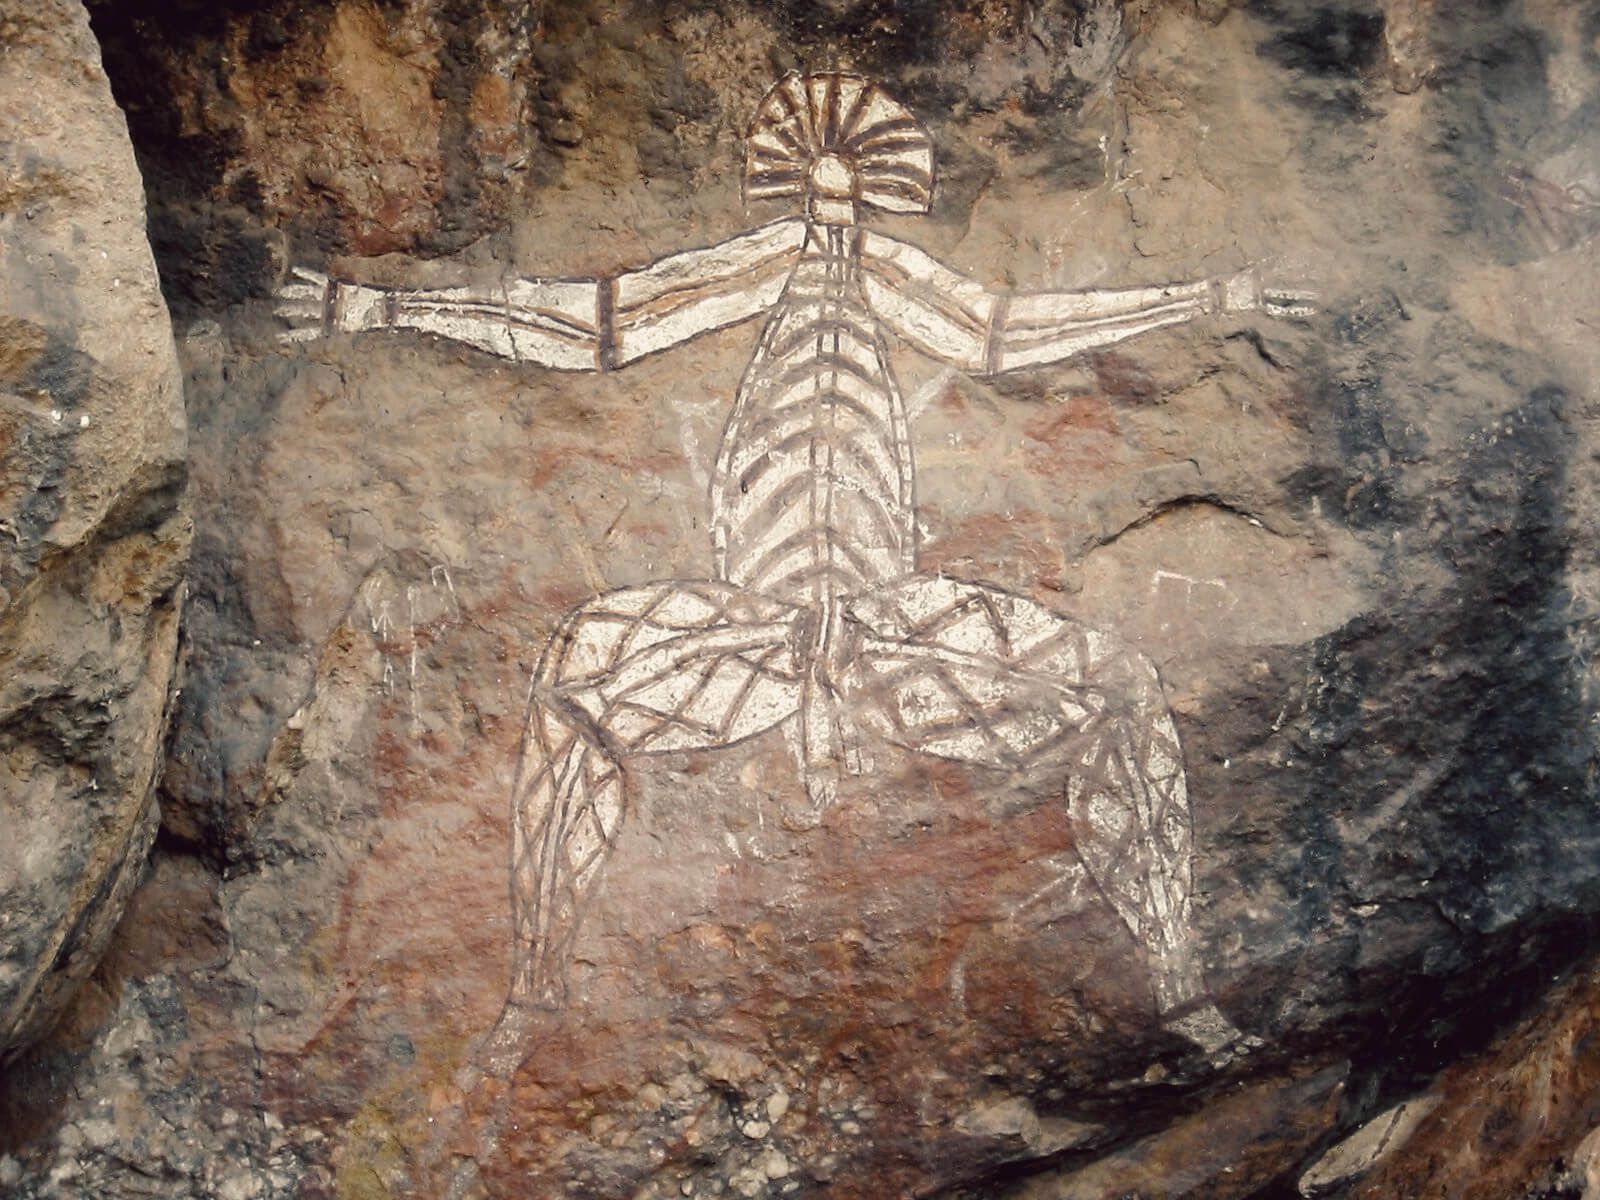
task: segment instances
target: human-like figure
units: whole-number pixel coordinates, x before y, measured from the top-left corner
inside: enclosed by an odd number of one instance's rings
[[[572,941],[629,806],[627,765],[635,756],[727,747],[779,728],[788,736],[812,807],[825,811],[843,779],[863,772],[862,731],[912,751],[994,768],[1058,773],[1083,867],[1148,955],[1156,1007],[1169,1026],[1218,1053],[1242,1036],[1207,999],[1190,929],[1191,823],[1181,745],[1152,664],[1118,640],[997,587],[918,573],[912,444],[884,333],[961,370],[988,376],[1050,363],[1219,311],[1304,315],[1304,293],[1262,291],[1254,277],[1112,291],[994,292],[909,245],[860,224],[864,211],[927,212],[934,183],[932,141],[916,119],[875,85],[849,73],[787,76],[763,100],[747,137],[746,198],[802,197],[805,213],[605,279],[519,279],[498,290],[395,291],[332,281],[303,272],[279,296],[293,338],[390,328],[437,334],[513,360],[565,371],[613,371],[699,335],[762,316],[767,323],[726,425],[710,487],[711,569],[706,579],[670,580],[601,594],[566,614],[538,664],[513,796],[512,892],[517,946],[510,1009],[560,1004]]]

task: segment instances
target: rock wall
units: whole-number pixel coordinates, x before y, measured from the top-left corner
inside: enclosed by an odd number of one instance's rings
[[[1594,735],[1597,132],[1600,14],[1569,4],[1310,3],[502,4],[493,0],[167,5],[105,1],[93,17],[150,188],[151,234],[182,335],[196,532],[185,633],[188,666],[160,797],[166,835],[98,979],[66,1026],[15,1069],[0,1098],[0,1177],[21,1195],[995,1197],[1576,1194],[1600,1097],[1587,1065],[1500,1103],[1508,1123],[1547,1117],[1541,1138],[1494,1141],[1495,1172],[1471,1170],[1476,1078],[1584,1036],[1584,962],[1600,905]]]
[[[123,117],[114,103],[86,14],[78,3],[0,3],[0,427],[0,937],[0,1062],[44,1031],[94,967],[142,870],[159,819],[154,801],[176,652],[181,583],[190,530],[179,499],[186,471],[182,383],[144,225],[142,189]]]

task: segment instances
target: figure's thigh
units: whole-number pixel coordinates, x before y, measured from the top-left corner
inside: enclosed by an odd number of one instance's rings
[[[1151,663],[1115,636],[1059,615],[1028,599],[996,587],[934,577],[912,577],[852,603],[850,615],[861,633],[861,648],[849,680],[860,701],[862,721],[893,742],[927,753],[999,767],[1026,768],[1061,759],[1082,770],[1085,756],[1113,731],[1142,726],[1167,749],[1153,746],[1141,758],[1164,775],[1182,767],[1160,685]]]
[[[802,677],[795,656],[798,614],[795,608],[717,581],[665,581],[603,594],[570,611],[547,648],[535,679],[534,696],[575,724],[587,724],[615,757],[729,745],[768,730],[796,712]]]

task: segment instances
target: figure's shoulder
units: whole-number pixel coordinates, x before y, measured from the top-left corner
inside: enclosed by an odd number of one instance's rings
[[[908,244],[885,234],[863,226],[859,232],[857,243],[859,251],[864,257],[883,258],[893,258],[902,250],[915,249]]]
[[[975,303],[987,293],[983,285],[939,260],[916,245],[877,231],[863,229],[858,243],[860,259],[865,269],[872,275],[893,286],[912,284],[934,288],[952,297]]]
[[[807,233],[807,222],[803,217],[790,215],[759,225],[747,233],[730,240],[745,240],[780,247],[791,247],[798,249],[804,244]]]
[[[807,222],[791,215],[725,238],[713,244],[680,251],[626,273],[631,276],[669,275],[689,271],[701,272],[725,267],[747,269],[757,264],[789,259],[798,255],[805,242]]]
[[[902,266],[912,266],[925,270],[941,265],[932,256],[913,244],[873,229],[862,228],[857,241],[858,252],[864,261],[881,264],[896,264]]]

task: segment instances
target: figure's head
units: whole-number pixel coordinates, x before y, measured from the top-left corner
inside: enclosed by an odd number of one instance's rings
[[[875,85],[853,74],[833,73],[790,74],[772,88],[759,107],[748,132],[743,191],[747,199],[805,196],[810,218],[828,224],[854,224],[861,204],[889,212],[919,214],[929,210],[933,180],[932,142],[927,132],[909,112]]]

